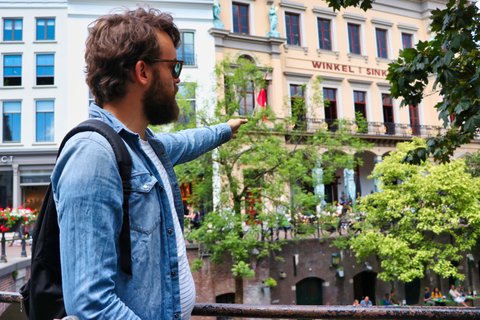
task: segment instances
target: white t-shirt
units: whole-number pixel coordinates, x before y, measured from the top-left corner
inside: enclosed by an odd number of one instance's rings
[[[162,180],[164,188],[168,197],[175,227],[176,241],[177,244],[179,276],[180,292],[180,298],[182,313],[182,319],[190,319],[191,314],[195,301],[196,293],[193,279],[188,262],[186,252],[185,243],[175,207],[174,202],[173,194],[167,172],[159,159],[148,142],[149,141],[140,140],[142,148],[149,158],[151,159],[158,171]]]

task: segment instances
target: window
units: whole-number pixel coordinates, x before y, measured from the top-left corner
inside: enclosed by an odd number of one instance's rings
[[[23,20],[21,19],[4,19],[4,29],[3,27],[4,35],[3,40],[6,41],[20,41],[22,40],[23,28]]]
[[[53,19],[45,19],[41,18],[43,19],[37,19],[37,25],[36,30],[37,34],[36,36],[36,40],[54,40],[55,38],[55,20]]]
[[[325,121],[328,125],[328,129],[334,132],[337,130],[337,125],[336,127],[335,122],[337,119],[337,108],[336,93],[336,89],[326,88],[324,88],[323,91],[324,98],[327,103],[326,103],[324,107]]]
[[[245,4],[234,3],[232,4],[233,16],[233,26],[234,30],[233,31],[234,33],[245,34],[249,34],[249,6]]]
[[[327,50],[331,51],[332,49],[331,36],[331,21],[326,19],[322,19],[318,18],[317,21],[319,36],[319,48],[325,50]]]
[[[355,113],[359,112],[360,113],[361,113],[364,118],[367,119],[366,108],[366,92],[360,91],[354,91],[354,101]]]
[[[36,66],[37,72],[37,76],[36,85],[54,85],[54,54],[37,54],[36,58],[37,68]]]
[[[387,30],[383,29],[376,29],[376,33],[377,51],[377,57],[386,59],[388,58],[387,41]]]
[[[54,141],[54,100],[44,100],[42,101],[36,101],[36,142]]]
[[[306,130],[306,117],[305,94],[305,85],[299,85],[291,84],[290,87],[291,109],[292,115],[295,123],[293,129],[298,130]]]
[[[183,60],[185,65],[196,65],[195,61],[194,40],[194,33],[192,32],[181,32],[181,43],[179,47],[177,49],[177,59],[179,60]]]
[[[13,102],[3,102],[3,142],[21,142],[21,101],[15,101]]]
[[[242,97],[240,100],[240,107],[238,111],[239,115],[242,116],[251,116],[253,112],[255,104],[254,85],[252,81],[249,81],[247,86],[240,91],[239,93]]]
[[[182,110],[179,117],[178,122],[183,125],[187,125],[190,121],[190,117],[195,116],[196,110],[196,100],[195,87],[192,85],[178,84],[177,100],[180,104],[181,108],[184,107],[184,110]],[[181,105],[183,99],[186,101],[187,105]],[[179,98],[184,98],[182,99],[178,99]]]
[[[385,134],[389,134],[394,135],[395,133],[395,128],[394,117],[392,99],[390,94],[382,94],[383,114],[384,119],[384,123],[386,130]]]
[[[258,218],[259,213],[258,209],[260,209],[262,204],[261,194],[263,182],[263,177],[260,170],[248,169],[244,169],[243,173],[244,181],[244,186],[246,187],[245,208],[245,212],[248,216],[247,224],[259,224],[260,222]]]
[[[301,45],[300,36],[300,16],[299,14],[289,13],[285,13],[286,32],[287,34],[287,44],[290,45],[300,46]]]
[[[410,125],[411,125],[412,131],[412,135],[416,135],[417,136],[421,134],[421,130],[419,118],[418,106],[414,107],[415,106],[409,106]]]
[[[413,38],[412,34],[404,33],[402,33],[402,39],[403,49],[411,48],[413,47],[412,42],[412,38]]]
[[[22,55],[4,55],[4,77],[3,86],[21,86],[22,78]]]
[[[359,55],[361,54],[360,35],[360,25],[354,24],[349,23],[348,26],[349,46],[350,53]]]

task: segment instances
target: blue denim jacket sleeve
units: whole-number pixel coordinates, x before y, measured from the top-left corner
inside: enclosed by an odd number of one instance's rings
[[[173,166],[194,160],[206,152],[210,151],[231,139],[231,129],[229,125],[225,123],[217,125],[196,129],[183,130],[172,134],[157,134],[156,136],[163,144]]]
[[[106,140],[96,133],[84,132],[73,136],[67,143],[58,160],[52,176],[52,185],[58,213],[58,220],[60,228],[61,258],[64,300],[67,313],[83,319],[115,319],[140,320],[119,298],[115,292],[115,278],[117,274],[118,235],[122,224],[122,193],[111,190],[122,190],[117,164],[112,149]]]

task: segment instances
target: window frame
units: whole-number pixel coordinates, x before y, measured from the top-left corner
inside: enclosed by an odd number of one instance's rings
[[[181,45],[176,49],[177,51],[177,59],[185,61],[184,62],[184,67],[187,66],[191,67],[197,65],[195,49],[195,42],[196,32],[193,30],[180,30]],[[187,33],[191,33],[193,38],[193,55],[191,59],[193,63],[189,63],[189,59],[188,61],[185,54],[185,48],[184,43],[185,45],[184,38],[184,34]],[[179,55],[179,50],[182,49],[181,55]]]
[[[323,107],[324,117],[325,124],[326,122],[328,126],[328,130],[334,132],[338,129],[336,125],[334,125],[334,122],[339,119],[338,104],[339,99],[338,101],[339,96],[338,93],[339,92],[338,88],[332,87],[327,85],[322,87],[322,91],[324,102],[325,100],[329,101],[329,106],[327,107],[324,103]],[[331,117],[327,118],[327,110],[333,110],[329,108],[333,107],[332,106],[332,102],[334,102],[335,110],[334,108],[335,116],[336,117]],[[331,99],[330,94],[326,94],[326,90],[327,92],[332,91],[334,95],[334,99]],[[329,114],[331,114],[331,111],[329,111]]]
[[[381,92],[381,97],[383,124],[385,126],[386,130],[385,134],[394,135],[396,134],[395,126],[396,122],[395,121],[396,117],[395,115],[394,100],[390,93],[387,93]],[[387,122],[385,110],[385,108],[390,108],[391,110],[392,122]],[[386,103],[389,102],[386,99],[387,95],[390,99],[391,103],[390,104]],[[389,128],[388,124],[393,124]]]
[[[35,142],[38,143],[50,143],[55,141],[55,99],[36,99],[35,102]],[[39,135],[38,137],[39,129],[39,124],[38,126],[39,121],[38,116],[41,113],[46,114],[51,113],[53,116],[51,125],[53,126],[53,135],[50,140],[39,140]],[[53,111],[43,111],[39,112],[38,109],[38,103],[41,102],[52,102]],[[48,134],[45,132],[43,133],[45,137],[48,137]],[[46,130],[48,129],[46,125],[45,127],[45,131]]]
[[[7,42],[22,42],[23,40],[23,33],[24,27],[23,22],[23,18],[19,17],[3,17],[2,32],[3,32],[2,41]],[[6,35],[7,33],[5,27],[6,21],[8,21],[9,20],[13,21],[12,22],[12,28],[11,33],[12,39],[6,39]],[[15,21],[21,21],[21,26],[20,39],[15,39]]]
[[[288,10],[284,12],[285,24],[285,36],[287,39],[287,45],[292,46],[298,47],[302,47],[302,32],[301,23],[302,15],[299,13]],[[292,35],[292,39],[290,40],[294,40],[295,36],[293,34],[293,26],[294,26],[291,22],[291,17],[295,15],[298,19],[298,44],[290,43],[289,44],[290,37],[289,39],[288,31],[290,31]],[[290,28],[288,27],[287,20],[287,15],[291,16],[290,17]]]
[[[255,86],[254,82],[250,80],[249,82],[250,84],[246,89],[245,91],[241,88],[237,88],[238,92],[243,96],[243,92],[245,92],[245,97],[240,98],[240,107],[237,111],[238,115],[241,116],[252,116],[256,106],[255,95],[256,95]],[[248,103],[247,99],[249,94],[251,94],[251,105],[252,109],[249,113],[248,106],[250,106],[246,103]],[[242,108],[244,113],[239,112]],[[251,90],[248,89],[251,88]]]
[[[420,110],[419,106],[413,107],[415,106],[410,105],[408,106],[409,114],[409,120],[410,126],[412,130],[412,135],[415,136],[421,136],[421,127],[420,114]],[[412,118],[412,113],[414,113],[413,117]]]
[[[251,34],[250,30],[251,30],[250,24],[251,18],[251,14],[250,10],[251,5],[248,3],[241,2],[237,1],[231,3],[232,11],[232,32],[236,34],[245,35],[249,35]],[[239,6],[239,11],[238,20],[240,29],[239,32],[235,32],[235,17],[233,9],[234,6]],[[240,7],[246,7],[247,13],[247,24],[248,25],[244,26],[241,24],[241,19],[242,15],[240,13]],[[246,27],[247,28],[247,32],[242,34],[241,29]]]
[[[408,48],[412,48],[413,46],[413,35],[412,33],[402,32],[401,31],[402,45],[402,50],[404,50]],[[409,36],[410,38],[410,43],[408,47],[404,44],[406,44],[405,40],[405,36]]]
[[[21,53],[4,53],[2,57],[2,70],[3,76],[2,87],[22,87],[23,75],[23,54]],[[8,76],[8,78],[19,78],[20,80],[20,84],[8,85],[5,84],[6,80],[5,72],[6,68],[20,68],[20,75],[18,76]],[[6,66],[5,61],[6,57],[18,57],[16,56],[20,57],[20,65],[18,65]]]
[[[388,59],[389,55],[388,44],[389,46],[388,35],[388,30],[383,28],[376,27],[375,30],[375,35],[377,50],[377,57],[383,59]],[[384,38],[382,40],[382,36],[383,34]]]
[[[333,51],[333,47],[332,28],[332,19],[328,19],[323,17],[317,17],[317,21],[318,41],[318,48],[325,51]],[[330,40],[325,40],[324,36],[325,32],[323,28],[324,26],[324,22],[328,22],[329,26],[328,32]],[[326,41],[328,41],[330,45],[330,49],[326,49],[325,46]],[[321,30],[319,24],[319,23],[321,22],[322,28]],[[322,49],[322,45],[323,43],[323,47]]]
[[[290,109],[290,117],[294,118],[293,110],[294,100],[303,100],[303,117],[299,117],[297,114],[297,120],[294,125],[293,129],[306,129],[306,120],[308,116],[308,111],[306,95],[307,91],[307,83],[301,83],[303,84],[295,83],[289,83],[289,87]],[[297,95],[300,87],[301,89],[302,96]],[[294,90],[294,94],[292,97],[292,87]],[[304,123],[299,125],[297,124],[303,122]]]
[[[420,29],[415,25],[408,24],[402,23],[398,23],[399,35],[399,39],[401,47],[400,49],[404,50],[403,34],[407,34],[411,35],[412,45],[413,48],[416,45],[417,41],[417,31]]]
[[[36,38],[35,36],[36,41],[55,41],[56,39],[56,21],[55,17],[36,17],[35,23],[36,22],[35,26]],[[39,39],[38,24],[40,20],[44,20],[44,37],[43,39]],[[53,38],[51,39],[48,38],[48,22],[49,20],[53,20],[54,25],[53,26]]]
[[[393,23],[389,20],[374,18],[372,18],[372,24],[374,28],[375,50],[376,48],[375,55],[378,63],[380,61],[390,62],[391,58],[392,60],[394,51],[392,37],[392,29]],[[378,31],[385,32],[385,48],[380,48],[378,38]],[[382,56],[381,53],[385,50],[386,56]]]
[[[353,91],[354,112],[354,116],[356,115],[357,109],[357,105],[362,105],[364,110],[363,115],[366,121],[368,121],[368,113],[367,104],[368,98],[367,100],[368,94],[368,92],[363,90],[358,90],[354,88]],[[357,99],[360,95],[361,93],[363,96],[363,102],[359,101],[357,101]]]
[[[337,32],[336,29],[336,17],[338,13],[328,10],[324,8],[314,8],[315,17],[317,22],[317,56],[321,56],[322,53],[331,54],[335,54],[338,60],[339,53],[338,50]],[[330,26],[331,46],[331,50],[320,49],[320,34],[318,28],[318,19],[325,20],[330,20]]]
[[[21,139],[22,133],[21,135],[22,119],[22,100],[3,100],[1,105],[2,109],[2,119],[3,117],[2,124],[2,143],[4,144],[21,143]],[[7,141],[5,139],[5,116],[7,113],[5,111],[5,104],[8,103],[19,103],[20,105],[20,111],[18,112],[11,112],[7,114],[19,114],[20,115],[18,132],[19,136],[19,140],[15,140]]]
[[[349,53],[355,55],[362,55],[362,38],[361,34],[362,26],[360,23],[351,22],[347,22],[347,33],[348,43]],[[352,43],[354,36],[351,32],[351,27],[355,27],[354,26],[358,27],[358,45],[359,51],[358,53],[354,51],[355,44],[354,42]]]
[[[55,84],[55,53],[51,53],[47,52],[48,53],[41,52],[43,53],[35,53],[35,85],[38,86],[54,86]],[[46,65],[48,64],[43,65],[39,65],[38,62],[38,57],[41,56],[53,56],[53,65]],[[52,67],[53,67],[53,75],[48,75],[39,76],[38,73],[38,68],[41,67],[45,68]],[[52,83],[44,84],[39,84],[39,78],[43,79],[52,78]]]

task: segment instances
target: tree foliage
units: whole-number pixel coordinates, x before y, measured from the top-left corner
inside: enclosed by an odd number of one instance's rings
[[[444,134],[429,139],[426,146],[422,146],[409,152],[404,161],[412,163],[418,163],[425,160],[427,156],[432,155],[435,159],[444,163],[449,161],[455,150],[463,144],[469,143],[475,136],[480,124],[480,12],[473,2],[462,0],[456,1],[450,0],[446,9],[432,11],[431,22],[431,30],[435,35],[430,41],[420,41],[415,48],[410,48],[400,52],[400,57],[394,62],[389,65],[387,80],[392,84],[391,93],[394,98],[403,98],[401,106],[408,105],[418,106],[425,96],[427,87],[430,81],[434,79],[433,87],[437,90],[443,100],[435,105],[441,119],[448,131]]]
[[[396,278],[404,282],[410,282],[416,278],[421,280],[421,289],[424,285],[425,271],[430,270],[446,278],[451,277],[461,279],[465,277],[455,266],[453,262],[461,260],[462,254],[469,251],[475,246],[480,235],[479,225],[480,221],[480,178],[473,178],[468,172],[464,160],[456,160],[448,163],[437,165],[428,160],[418,165],[402,163],[402,159],[412,150],[426,146],[424,140],[415,138],[413,142],[397,144],[397,150],[385,158],[383,162],[376,165],[371,178],[379,180],[381,191],[362,198],[360,209],[366,212],[366,220],[361,224],[360,231],[346,242],[356,254],[359,260],[371,255],[378,255],[383,270],[378,276],[387,282]],[[423,304],[423,291],[418,300]]]
[[[269,105],[244,112],[242,116],[248,118],[249,122],[241,127],[236,138],[201,159],[175,167],[179,182],[192,182],[194,205],[212,191],[212,180],[204,178],[212,175],[212,166],[221,178],[218,207],[207,214],[200,228],[190,233],[189,238],[203,244],[214,262],[221,263],[227,257],[231,258],[233,265],[232,273],[236,276],[236,301],[243,301],[243,285],[241,279],[254,276],[250,263],[253,256],[262,257],[281,248],[282,240],[266,239],[266,233],[279,227],[282,216],[300,207],[304,214],[314,214],[320,199],[314,191],[314,168],[323,167],[322,183],[329,183],[333,178],[337,168],[353,168],[361,162],[354,154],[372,146],[352,134],[352,124],[340,121],[334,124],[335,132],[311,122],[303,115],[308,105],[313,119],[316,110],[324,106],[320,86],[320,78],[307,85],[311,96],[284,97],[284,107],[288,116],[279,118]],[[253,86],[257,93],[264,85],[264,77],[267,67],[259,67],[250,60],[226,58],[216,64],[215,77],[217,97],[213,115],[197,111],[196,117],[191,117],[197,124],[208,125],[225,122],[230,118],[240,116],[238,111],[245,107],[245,100],[257,98],[251,94]],[[315,229],[308,226],[299,226],[302,235],[306,236]]]

